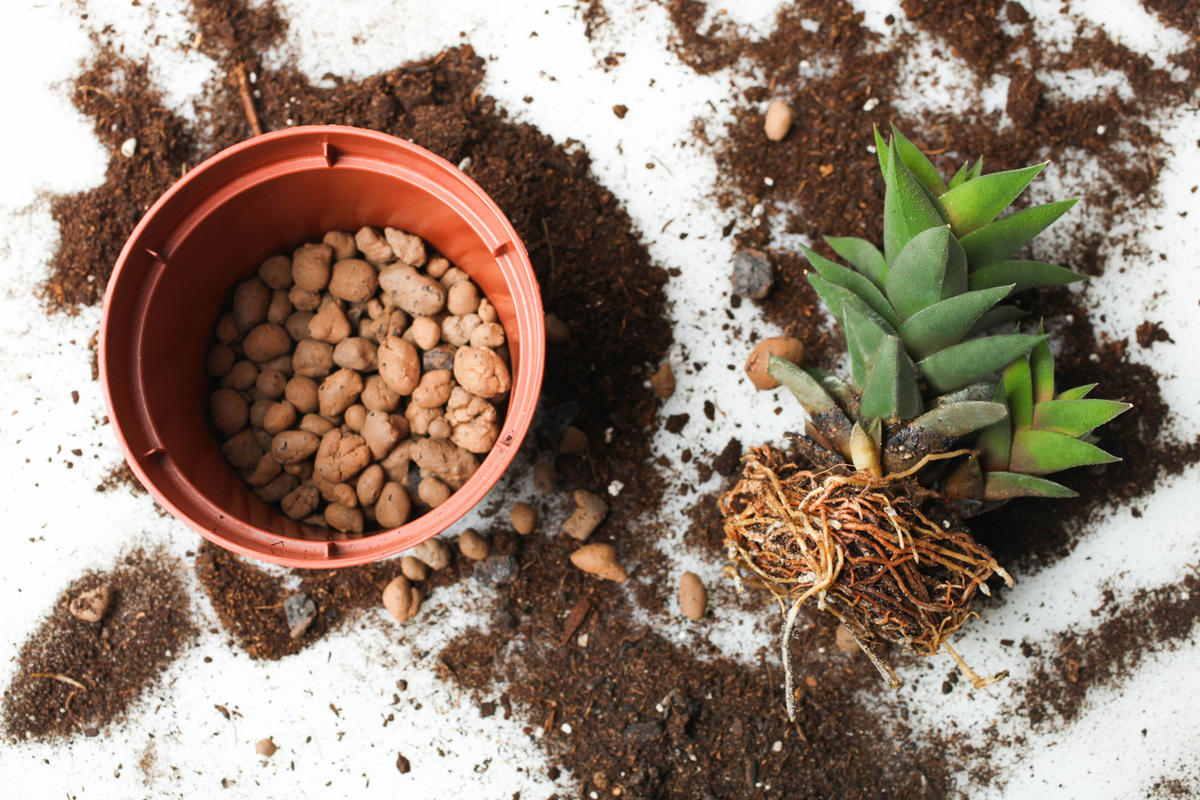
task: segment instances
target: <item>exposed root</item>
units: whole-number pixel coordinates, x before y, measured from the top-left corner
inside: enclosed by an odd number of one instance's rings
[[[995,574],[1011,585],[1012,579],[946,508],[933,501],[927,516],[921,506],[937,498],[906,475],[877,478],[839,466],[819,473],[802,469],[773,448],[752,448],[745,460],[743,480],[719,502],[725,521],[726,545],[737,574],[745,584],[769,590],[784,611],[783,649],[790,717],[794,710],[787,644],[801,604],[814,597],[818,608],[836,616],[848,629],[890,685],[899,686],[899,680],[876,652],[881,641],[891,641],[917,653],[932,654],[944,646],[978,687],[993,681],[971,673],[944,641],[970,617],[970,604],[977,590],[987,593],[986,581]]]

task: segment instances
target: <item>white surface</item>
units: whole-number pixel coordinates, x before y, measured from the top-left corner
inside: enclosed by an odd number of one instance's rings
[[[377,613],[282,662],[256,663],[230,647],[198,586],[192,592],[204,632],[132,714],[133,723],[63,745],[0,745],[0,773],[18,797],[226,796],[231,797],[413,796],[544,797],[552,793],[539,745],[522,732],[523,719],[480,718],[475,706],[431,671],[441,642],[481,621],[477,589],[465,585],[439,592],[402,634]],[[592,44],[570,2],[545,9],[482,0],[398,5],[384,2],[284,0],[290,34],[273,62],[294,59],[313,79],[327,72],[362,77],[466,39],[489,60],[484,88],[518,119],[530,121],[560,142],[573,137],[589,149],[597,176],[624,201],[661,266],[685,268],[685,277],[667,284],[677,339],[670,355],[680,388],[662,413],[692,413],[684,437],[658,435],[658,453],[719,451],[732,434],[750,443],[778,436],[795,421],[771,412],[787,398],[746,391],[737,369],[746,354],[722,334],[731,243],[716,234],[729,218],[705,198],[716,177],[712,157],[690,139],[694,117],[719,130],[737,93],[728,73],[698,76],[669,53],[666,12],[655,4],[609,1],[610,24]],[[0,151],[10,155],[0,193],[0,360],[8,367],[7,413],[0,415],[0,505],[7,510],[6,549],[0,579],[0,683],[8,685],[17,650],[68,581],[90,568],[105,569],[130,548],[156,545],[180,557],[199,542],[182,524],[159,516],[148,497],[92,490],[121,456],[103,417],[99,385],[91,380],[87,346],[100,309],[46,319],[33,296],[57,237],[44,193],[83,189],[102,180],[107,155],[69,103],[69,81],[89,52],[88,32],[113,24],[115,40],[132,55],[148,55],[170,105],[189,118],[212,63],[187,47],[195,32],[176,1],[131,7],[126,0],[89,3],[86,23],[70,1],[14,7],[0,32],[0,104],[21,111],[21,124],[0,127]],[[1119,509],[1098,522],[1069,557],[1022,582],[956,642],[973,663],[1012,669],[1014,679],[987,692],[941,694],[936,681],[919,680],[896,697],[930,731],[954,722],[964,737],[995,719],[1002,734],[1029,733],[1007,709],[1030,664],[997,644],[1000,637],[1045,644],[1066,626],[1088,626],[1109,578],[1123,601],[1137,590],[1177,582],[1200,553],[1195,523],[1200,511],[1194,468],[1140,503],[1142,519]],[[1009,798],[1120,798],[1139,795],[1159,776],[1194,775],[1200,750],[1198,644],[1194,635],[1169,654],[1148,656],[1133,679],[1090,695],[1086,712],[1068,728],[1032,734],[1025,747],[988,753]],[[1198,213],[1182,219],[1175,211],[1195,208],[1197,112],[1192,109],[1155,122],[1175,149],[1158,187],[1169,211],[1116,220],[1119,230],[1134,232],[1146,256],[1111,252],[1110,270],[1086,290],[1114,336],[1127,338],[1144,318],[1161,319],[1178,341],[1131,353],[1159,369],[1177,430],[1190,438],[1200,429],[1200,368],[1187,347],[1200,293],[1192,277]],[[683,642],[705,635],[734,657],[751,657],[765,640],[749,617],[716,603],[714,619],[698,626],[651,618],[664,634]],[[1131,47],[1160,60],[1181,41],[1142,11],[1111,17],[1111,3],[1074,4]],[[935,105],[1003,107],[1003,80],[978,95],[962,81],[945,80]],[[697,571],[720,600],[720,562],[685,548],[671,572]],[[1031,4],[1047,46],[1073,34],[1073,25],[1056,21],[1058,0]],[[1048,170],[1047,191],[1069,190],[1102,167],[1085,162]],[[668,494],[664,529],[682,532],[693,495]],[[759,32],[770,28],[772,2],[754,2],[732,17]],[[1115,79],[1072,73],[1054,83],[1079,98]],[[734,324],[769,335],[773,329],[746,303],[734,313]],[[270,761],[254,756],[253,742],[271,734],[281,749]],[[862,3],[875,30],[897,3]],[[627,55],[608,72],[597,63],[612,48]],[[696,412],[706,398],[720,408],[713,424]],[[414,771],[401,777],[394,768],[397,750],[410,759]],[[390,702],[398,678],[409,681],[396,708]],[[241,713],[228,723],[213,707],[216,702]],[[623,121],[609,110],[620,102],[630,108]],[[957,66],[948,60],[938,70],[949,78]]]

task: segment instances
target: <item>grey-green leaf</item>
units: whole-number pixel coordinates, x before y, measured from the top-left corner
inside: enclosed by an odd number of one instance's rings
[[[888,270],[888,265],[883,255],[873,243],[858,237],[834,237],[826,236],[825,240],[836,253],[847,261],[870,280],[879,290],[884,287]]]
[[[991,222],[1020,195],[1038,173],[1042,171],[1048,162],[1019,169],[993,173],[967,182],[941,195],[940,200],[950,220],[955,234],[961,237]]]
[[[986,225],[968,234],[961,239],[971,270],[977,269],[991,263],[1007,259],[1059,218],[1077,202],[1078,198],[1048,203],[1021,210]]]
[[[1003,403],[987,401],[964,401],[937,407],[917,418],[908,427],[917,428],[948,439],[954,439],[993,424],[1007,417],[1008,411]]]
[[[1068,498],[1077,497],[1078,493],[1051,480],[1035,476],[1005,471],[993,471],[986,474],[984,489],[984,499],[990,501],[1004,501],[1024,497],[1053,498]]]
[[[860,411],[863,419],[902,419],[918,415],[921,410],[921,398],[912,363],[905,352],[899,338],[887,335],[872,358],[872,365],[860,402]]]
[[[1037,343],[1044,340],[1044,336],[1018,334],[1008,334],[966,341],[942,350],[918,362],[917,367],[937,393],[950,392],[995,371],[1003,368],[1022,356]]]
[[[947,226],[941,225],[925,230],[913,237],[893,261],[887,277],[885,288],[887,298],[901,319],[906,319],[941,300],[965,292],[967,288],[967,263],[964,251]]]
[[[842,319],[851,365],[853,379],[859,387],[865,386],[871,367],[871,363],[882,341],[889,335],[894,335],[894,331],[888,329],[877,320],[848,302],[844,306]]]
[[[1079,281],[1087,280],[1086,276],[1060,266],[1035,261],[1021,260],[1004,260],[985,265],[971,272],[968,281],[969,289],[982,289],[1002,285],[1015,284],[1014,293],[1038,287],[1064,285]]]
[[[928,229],[948,224],[948,219],[938,203],[896,154],[896,140],[891,141],[887,164],[884,210],[884,253],[888,262],[892,263],[913,237]]]
[[[898,328],[898,334],[910,350],[919,358],[923,358],[941,349],[961,341],[987,310],[1010,293],[1012,286],[968,292],[939,301],[915,313]]]
[[[1004,326],[1011,326],[1028,316],[1028,312],[1014,306],[1007,304],[996,306],[988,311],[973,325],[964,338],[969,338],[986,333],[996,328]]]
[[[1051,430],[1077,437],[1083,436],[1131,408],[1131,404],[1103,399],[1081,399],[1077,400],[1053,400],[1036,403],[1033,412],[1033,426],[1038,429]]]
[[[854,293],[866,303],[877,314],[886,320],[893,328],[899,325],[900,321],[889,303],[880,290],[868,278],[816,253],[806,246],[801,245],[802,250],[810,263],[823,278],[830,282]]]

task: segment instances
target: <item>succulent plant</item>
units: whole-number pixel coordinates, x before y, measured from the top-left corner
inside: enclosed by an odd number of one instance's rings
[[[889,680],[896,681],[873,646],[884,639],[924,653],[946,648],[979,686],[984,684],[950,648],[945,638],[965,622],[974,591],[987,592],[991,575],[1009,577],[964,526],[963,520],[1017,497],[1071,497],[1072,490],[1043,476],[1075,467],[1117,460],[1094,444],[1093,430],[1130,407],[1125,403],[1087,398],[1091,385],[1055,394],[1054,364],[1043,326],[1028,334],[1016,330],[1024,312],[1003,302],[1019,291],[1083,280],[1083,276],[1060,266],[1012,257],[1076,203],[1075,199],[1036,205],[1001,216],[1046,164],[984,175],[981,158],[944,181],[928,158],[893,126],[891,140],[874,133],[885,184],[882,251],[866,239],[829,237],[825,241],[851,268],[803,248],[813,270],[807,278],[843,328],[851,380],[772,357],[767,372],[797,397],[809,416],[789,455],[769,447],[753,449],[745,460],[743,480],[720,501],[731,559],[746,579],[792,601],[788,629],[800,604],[810,596],[844,623]]]

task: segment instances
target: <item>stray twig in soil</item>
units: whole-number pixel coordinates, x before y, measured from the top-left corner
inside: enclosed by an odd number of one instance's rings
[[[51,678],[75,687],[80,690],[87,692],[87,687],[80,682],[61,673],[42,673],[32,673],[30,677],[41,678]]]
[[[237,81],[242,106],[249,125],[254,136],[262,135],[263,131],[253,101],[245,68],[240,64],[233,67],[233,73]]]

